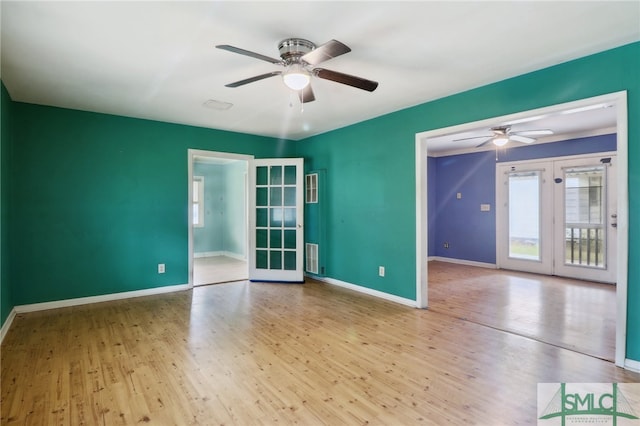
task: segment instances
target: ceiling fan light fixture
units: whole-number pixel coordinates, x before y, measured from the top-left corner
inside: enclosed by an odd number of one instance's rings
[[[293,90],[299,91],[303,89],[309,85],[311,78],[310,74],[299,64],[292,64],[289,68],[283,75],[283,80],[286,86]]]
[[[507,136],[498,136],[493,139],[494,146],[495,145],[500,147],[505,145],[508,143],[509,139]]]

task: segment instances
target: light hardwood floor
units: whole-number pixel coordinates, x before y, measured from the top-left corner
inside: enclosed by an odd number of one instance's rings
[[[247,261],[234,258],[227,256],[212,256],[206,257],[194,258],[193,264],[194,282],[195,286],[221,283],[226,282],[245,280],[248,279],[248,268]]]
[[[434,261],[429,263],[429,305],[431,310],[443,313],[580,352],[611,361],[615,360],[616,290],[614,285],[576,280],[566,278],[484,268]]]
[[[1,348],[1,423],[8,425],[110,425],[133,424],[174,425],[269,425],[273,424],[328,425],[357,425],[470,424],[493,425],[536,424],[537,410],[536,394],[538,382],[639,382],[640,375],[620,369],[609,362],[431,310],[419,310],[314,281],[299,285],[251,283],[245,281],[197,288],[181,292],[18,315]]]

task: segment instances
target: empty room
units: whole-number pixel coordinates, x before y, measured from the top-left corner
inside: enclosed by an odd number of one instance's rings
[[[0,424],[73,425],[435,424],[634,424],[640,421],[640,208],[640,3],[635,1],[553,2],[240,2],[77,2],[1,1],[0,132]]]

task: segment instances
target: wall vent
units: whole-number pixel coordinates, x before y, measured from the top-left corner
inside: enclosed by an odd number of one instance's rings
[[[305,258],[306,262],[306,272],[312,273],[314,274],[318,274],[318,244],[306,243],[305,246],[305,250],[306,254]]]

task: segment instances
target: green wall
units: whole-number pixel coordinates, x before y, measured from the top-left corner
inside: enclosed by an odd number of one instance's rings
[[[305,157],[307,170],[326,169],[328,213],[326,219],[326,276],[415,300],[415,134],[421,132],[624,90],[628,90],[629,136],[630,233],[629,262],[627,357],[640,361],[640,264],[634,261],[640,254],[640,192],[634,189],[640,185],[640,79],[640,42],[625,46],[430,102],[307,139],[298,145],[298,154]],[[378,277],[378,265],[386,265],[386,278]]]
[[[15,174],[11,203],[11,276],[13,304],[18,305],[183,284],[188,283],[188,187],[187,164],[188,148],[250,154],[260,157],[288,156],[292,153],[291,142],[200,128],[19,103],[14,103],[14,147],[12,159]],[[157,274],[157,263],[166,263],[166,274]]]

